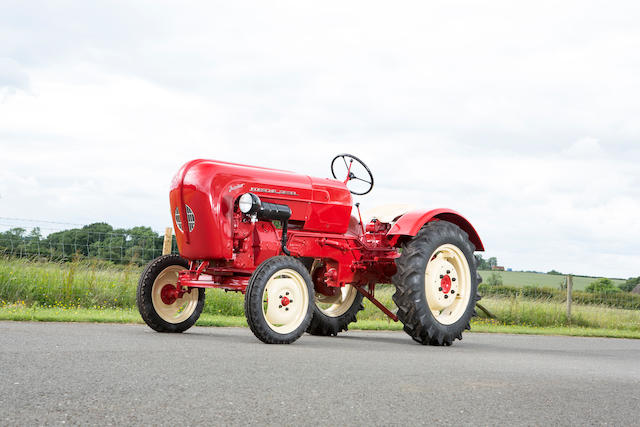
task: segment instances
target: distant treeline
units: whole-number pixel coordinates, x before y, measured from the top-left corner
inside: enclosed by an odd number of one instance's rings
[[[69,260],[75,258],[94,258],[117,263],[144,263],[160,255],[162,251],[164,236],[154,232],[151,228],[141,226],[128,229],[121,228],[117,229],[106,223],[95,223],[81,227],[57,232],[43,236],[39,227],[35,227],[28,232],[25,228],[16,227],[0,233],[0,255],[23,257],[35,257],[56,260]]]

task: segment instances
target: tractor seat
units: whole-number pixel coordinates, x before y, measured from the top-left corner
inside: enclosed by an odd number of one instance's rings
[[[383,223],[393,223],[401,216],[413,210],[413,206],[406,204],[387,204],[383,205],[380,205],[368,210],[363,213],[362,217],[365,224],[369,223],[374,218]]]

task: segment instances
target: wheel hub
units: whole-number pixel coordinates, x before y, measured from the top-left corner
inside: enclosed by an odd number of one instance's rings
[[[162,288],[161,293],[161,298],[163,303],[167,305],[171,305],[179,298],[178,293],[179,293],[177,289],[174,285],[168,284]]]
[[[426,286],[428,303],[433,309],[440,310],[444,309],[450,306],[454,303],[457,292],[458,281],[458,274],[454,266],[448,258],[449,254],[441,253],[430,261],[428,274],[425,280],[427,280]]]
[[[427,263],[425,274],[425,291],[426,301],[434,317],[439,323],[449,325],[454,323],[461,318],[469,306],[472,282],[470,269],[465,255],[460,248],[452,244],[444,244],[436,249]]]
[[[267,282],[263,295],[263,313],[266,321],[270,328],[276,332],[285,334],[295,330],[305,317],[308,305],[307,285],[304,279],[299,273],[292,269],[285,269],[276,272]]]
[[[197,310],[202,310],[198,307],[200,295],[200,291],[196,288],[194,292],[187,288],[180,286],[178,280],[180,272],[184,270],[186,266],[178,265],[171,265],[160,272],[154,280],[151,293],[153,308],[160,318],[164,321],[173,324],[179,324],[188,320]]]
[[[450,292],[452,285],[451,277],[448,275],[444,275],[441,280],[440,284],[442,289],[442,292],[446,294]]]

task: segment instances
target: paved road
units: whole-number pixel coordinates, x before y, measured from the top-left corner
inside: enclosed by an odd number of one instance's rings
[[[218,425],[241,424],[299,425],[408,424],[606,424],[627,425],[640,423],[640,340],[469,334],[449,348],[421,347],[402,332],[349,332],[338,338],[303,337],[293,345],[275,346],[260,344],[247,328],[194,328],[182,335],[158,334],[141,325],[118,325],[0,322],[0,425],[69,424],[199,424]]]

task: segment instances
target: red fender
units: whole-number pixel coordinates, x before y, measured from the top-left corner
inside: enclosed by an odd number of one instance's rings
[[[404,236],[415,236],[425,223],[435,220],[441,220],[453,223],[459,227],[467,233],[470,241],[474,244],[477,251],[484,251],[484,247],[479,236],[473,226],[461,215],[453,210],[445,209],[435,209],[430,211],[422,210],[412,211],[400,217],[387,234],[390,238]]]

